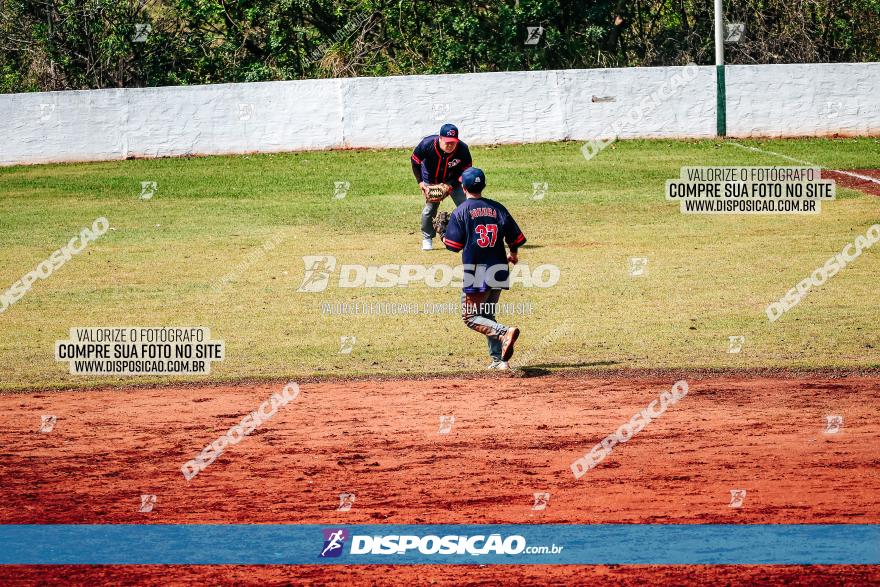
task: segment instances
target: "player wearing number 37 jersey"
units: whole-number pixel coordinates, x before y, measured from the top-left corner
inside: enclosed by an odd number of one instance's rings
[[[491,360],[490,369],[509,369],[508,361],[512,355],[519,332],[518,328],[505,326],[495,321],[495,309],[500,297],[501,290],[509,289],[509,263],[518,263],[518,249],[526,242],[526,238],[513,218],[503,205],[493,200],[481,197],[487,181],[481,169],[472,167],[462,172],[461,181],[467,199],[456,207],[450,218],[443,242],[448,250],[462,253],[464,268],[462,302],[462,319],[468,327],[487,336]],[[510,249],[509,256],[506,250],[505,242]]]

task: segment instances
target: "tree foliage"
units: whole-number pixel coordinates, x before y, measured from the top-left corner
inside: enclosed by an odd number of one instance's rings
[[[354,76],[667,65],[712,64],[714,56],[712,2],[689,0],[391,0],[0,0],[0,92],[154,86]],[[880,0],[731,0],[725,6],[727,21],[746,23],[743,41],[726,46],[729,64],[880,61]],[[544,28],[538,43],[526,44],[528,27]]]

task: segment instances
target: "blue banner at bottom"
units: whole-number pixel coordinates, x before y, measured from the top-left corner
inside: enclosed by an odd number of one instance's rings
[[[255,565],[350,564],[650,564],[654,565],[767,564],[880,564],[880,526],[872,525],[500,525],[155,525],[0,525],[0,564],[230,564]]]

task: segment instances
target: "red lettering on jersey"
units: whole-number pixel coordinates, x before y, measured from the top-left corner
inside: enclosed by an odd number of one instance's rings
[[[477,208],[470,209],[470,214],[472,219],[482,216],[488,216],[493,218],[497,218],[497,213],[495,209],[490,207],[481,207]]]
[[[483,224],[475,226],[475,230],[478,236],[477,243],[481,248],[494,247],[497,240],[498,228],[496,224]]]

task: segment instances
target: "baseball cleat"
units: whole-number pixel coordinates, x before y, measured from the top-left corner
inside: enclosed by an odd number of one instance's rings
[[[433,249],[432,239],[430,238],[423,238],[422,245],[422,250],[425,251],[429,251]]]
[[[519,328],[509,328],[506,334],[502,338],[502,361],[505,362],[509,360],[512,356],[514,351],[514,345],[520,333]]]
[[[497,360],[493,360],[493,361],[488,367],[489,370],[510,370],[509,362]]]

